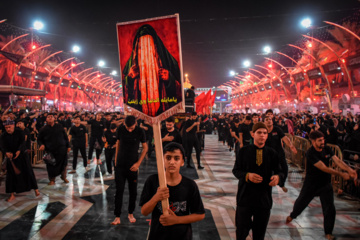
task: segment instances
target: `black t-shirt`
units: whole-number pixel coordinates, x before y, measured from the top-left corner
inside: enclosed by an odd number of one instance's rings
[[[181,182],[175,186],[168,186],[170,195],[169,200],[169,208],[178,216],[184,216],[192,214],[204,214],[205,212],[202,200],[199,192],[198,187],[194,181],[183,176]],[[162,226],[159,221],[159,219],[162,214],[162,209],[161,202],[158,202],[152,213],[150,233],[148,240],[185,240],[192,239],[192,231],[191,224],[181,224],[169,226]],[[139,205],[142,206],[150,200],[156,193],[158,186],[159,188],[158,174],[153,174],[146,181],[141,196]]]
[[[77,127],[75,125],[70,128],[69,136],[70,135],[72,136],[72,140],[71,138],[73,144],[77,144],[77,145],[81,144],[85,144],[86,142],[85,134],[87,133],[87,130],[85,126],[81,124]]]
[[[104,134],[104,135],[106,139],[107,144],[108,142],[107,148],[112,148],[112,146],[114,146],[117,140],[117,132],[111,132],[110,128],[109,130],[107,130]]]
[[[328,167],[329,167],[330,159],[335,155],[330,147],[326,146],[324,148],[321,152],[314,150],[316,149],[312,146],[306,153],[307,164],[306,165],[306,174],[304,184],[305,185],[309,187],[316,187],[320,188],[326,185],[327,184],[331,183],[331,174],[322,171],[313,165],[320,161],[321,161]]]
[[[140,142],[145,144],[146,140],[146,139],[144,130],[137,126],[135,128],[132,132],[129,132],[124,125],[120,125],[117,131],[117,138],[120,142],[120,147],[118,151],[118,154],[116,167],[130,167],[138,161],[138,154],[139,146]]]
[[[97,121],[94,119],[90,120],[89,119],[88,124],[92,125],[91,126],[91,137],[102,137],[104,132],[105,126],[105,125],[104,121],[100,120],[101,121]]]
[[[280,156],[284,154],[284,151],[282,145],[281,140],[285,135],[283,131],[282,131],[280,127],[274,126],[272,131],[269,134],[268,132],[268,137],[266,141],[265,145],[274,149]]]
[[[182,144],[182,139],[180,134],[178,130],[174,129],[174,131],[170,132],[165,128],[166,129],[163,129],[161,133],[161,137],[164,138],[168,133],[170,137],[171,136],[174,137],[173,141],[170,141],[172,142],[176,142],[177,143]],[[163,147],[167,144],[170,143],[170,142],[163,142],[162,141]]]
[[[235,133],[235,134],[238,138],[241,136],[239,136],[241,128],[240,130],[240,126],[242,125],[238,125],[238,127],[235,126],[235,123],[233,126],[232,124],[231,131]]]
[[[250,130],[251,132],[250,126],[250,125],[251,124],[247,125],[244,123],[240,125],[240,131],[243,135],[243,144],[246,145],[250,144],[251,137]]]
[[[196,136],[197,128],[197,126],[194,126],[190,131],[186,133],[188,137],[189,136]],[[186,121],[185,124],[185,132],[186,130],[186,129],[192,126],[192,125],[197,121],[193,120],[190,119]]]

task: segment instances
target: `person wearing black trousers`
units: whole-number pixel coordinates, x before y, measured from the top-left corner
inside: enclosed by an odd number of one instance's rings
[[[193,147],[195,148],[197,161],[198,165],[198,169],[202,169],[204,168],[200,163],[200,152],[201,154],[200,144],[196,135],[198,127],[200,123],[197,119],[197,113],[193,112],[190,119],[185,122],[186,139],[186,143],[187,151],[186,149],[187,159],[187,167],[189,168],[193,168],[190,163],[191,156]]]
[[[316,196],[320,197],[324,218],[324,228],[326,239],[336,239],[332,234],[335,222],[336,212],[334,201],[333,190],[331,182],[331,175],[341,176],[345,181],[351,178],[357,180],[357,172],[352,169],[336,156],[334,154],[330,147],[325,146],[324,134],[320,131],[314,130],[309,135],[312,145],[306,153],[306,174],[303,186],[297,199],[294,205],[293,210],[286,219],[287,224],[300,215],[303,211]],[[345,172],[338,171],[330,167],[330,159],[341,169],[345,171]]]
[[[82,124],[80,124],[80,117],[78,114],[74,119],[74,123],[75,125],[70,128],[69,137],[69,142],[72,142],[73,148],[73,170],[69,172],[71,174],[76,173],[77,160],[79,149],[83,160],[83,165],[86,171],[89,171],[89,168],[87,166],[86,147],[88,146],[88,133],[86,127]]]
[[[136,120],[134,116],[128,115],[125,120],[125,124],[120,126],[117,130],[117,137],[115,159],[115,182],[116,186],[115,203],[115,208],[114,210],[115,220],[110,224],[117,225],[121,223],[120,219],[121,211],[122,211],[123,195],[126,181],[128,182],[129,194],[128,217],[130,223],[137,222],[133,214],[135,209],[137,193],[138,174],[138,170],[148,150],[145,134],[144,130],[136,125]],[[140,157],[138,153],[140,142],[142,146],[142,151]]]
[[[104,133],[104,129],[106,128],[105,123],[102,119],[101,112],[97,113],[95,119],[93,119],[86,122],[91,125],[91,132],[89,145],[88,164],[90,164],[92,157],[94,149],[96,150],[96,157],[94,162],[98,164],[101,164],[100,156],[103,148],[104,144],[102,140],[102,137]],[[95,143],[97,142],[98,144]]]
[[[278,154],[280,159],[280,165],[282,169],[284,174],[284,178],[280,181],[279,185],[285,193],[289,190],[285,187],[285,183],[288,175],[288,166],[286,160],[285,153],[282,146],[282,142],[283,142],[289,147],[291,151],[296,155],[297,151],[295,147],[291,142],[289,138],[285,135],[280,127],[276,126],[273,125],[273,121],[271,117],[271,116],[266,115],[264,119],[264,122],[269,132],[268,137],[266,142],[266,146],[273,148]]]
[[[254,240],[263,240],[265,236],[267,226],[270,216],[273,202],[272,197],[272,188],[278,184],[283,175],[279,166],[279,158],[275,150],[264,145],[268,135],[268,131],[264,123],[260,122],[253,126],[252,131],[253,133],[254,143],[240,149],[236,159],[234,167],[232,171],[235,177],[239,180],[236,200],[237,204],[235,220],[236,228],[236,240],[245,240],[249,233],[250,229],[252,229]]]
[[[105,144],[105,153],[106,165],[108,174],[112,174],[113,159],[115,154],[116,149],[117,133],[116,135],[117,128],[116,124],[112,123],[109,127],[109,129],[104,133],[104,137],[102,139]]]

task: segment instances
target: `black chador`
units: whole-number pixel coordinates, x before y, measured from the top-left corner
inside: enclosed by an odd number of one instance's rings
[[[53,126],[47,125],[41,128],[39,132],[38,138],[38,142],[39,146],[44,145],[45,147],[45,151],[49,152],[53,155],[56,160],[55,166],[47,164],[47,168],[48,174],[50,180],[55,179],[55,177],[61,174],[66,171],[66,167],[68,162],[67,155],[67,150],[69,147],[69,143],[67,135],[62,125],[58,124],[54,124]]]
[[[8,193],[20,193],[28,191],[32,189],[38,189],[37,183],[35,177],[30,161],[30,160],[25,153],[25,136],[23,131],[19,129],[15,129],[12,134],[5,132],[1,135],[0,140],[0,148],[3,153],[4,157],[6,153],[12,153],[14,157],[12,160],[7,160],[6,191]],[[17,151],[20,151],[19,157],[15,158]],[[15,170],[19,170],[16,175]]]

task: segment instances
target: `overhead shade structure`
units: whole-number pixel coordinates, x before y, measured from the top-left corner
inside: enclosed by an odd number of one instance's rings
[[[258,85],[259,89],[261,92],[266,90],[264,85],[259,85],[259,87]]]
[[[317,68],[314,68],[307,71],[307,74],[310,80],[316,79],[321,77],[321,75],[322,75],[320,70],[317,66]]]
[[[279,80],[275,80],[277,81],[273,81],[273,84],[274,88],[281,88],[282,86],[281,87],[282,82],[281,84]]]
[[[300,72],[293,75],[294,82],[295,81],[296,83],[303,82],[305,79],[305,77],[303,72]]]
[[[74,82],[71,83],[70,87],[71,89],[75,89],[78,88],[79,84],[78,83],[74,81]]]
[[[272,87],[270,83],[265,83],[264,85],[266,90],[268,90],[272,89]]]
[[[322,66],[326,75],[336,74],[342,72],[341,67],[338,61],[335,61],[328,63]]]
[[[46,92],[44,90],[40,90],[36,89],[22,87],[18,86],[4,85],[0,85],[0,94],[10,94],[12,93],[17,95],[32,96],[45,96]]]
[[[22,77],[31,78],[32,76],[33,69],[22,66],[21,66],[17,74],[18,76]]]
[[[64,79],[63,79],[60,85],[62,87],[68,87],[70,83],[70,80]]]
[[[345,59],[347,66],[348,66],[349,70],[353,70],[354,69],[360,68],[360,55],[354,55],[356,56],[352,56]]]
[[[60,81],[60,78],[58,77],[52,76],[50,80],[49,79],[49,83],[57,85]]]
[[[36,71],[35,77],[34,77],[36,81],[45,82],[48,76],[48,73],[46,73],[38,71],[37,73]]]
[[[284,75],[286,76],[282,77],[282,81],[284,85],[291,85],[292,83],[290,76],[291,75],[286,74],[288,75]]]

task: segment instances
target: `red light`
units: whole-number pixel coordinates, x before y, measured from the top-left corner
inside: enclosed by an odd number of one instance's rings
[[[73,63],[72,62],[71,67],[75,67],[76,65],[77,64]]]
[[[307,71],[305,68],[304,70],[305,74]]]
[[[98,74],[97,77],[100,77],[102,75]]]
[[[346,62],[345,59],[341,59],[341,60],[344,64]]]
[[[310,48],[312,48],[312,43],[309,43],[308,46]]]
[[[33,50],[36,49],[36,45],[32,45],[32,47],[31,47]]]
[[[269,64],[268,67],[271,68],[272,68],[272,64]]]

